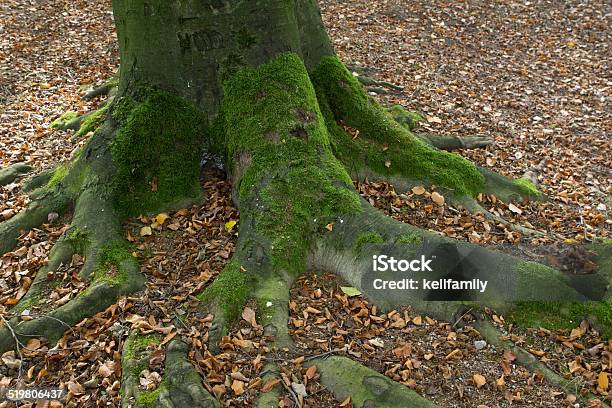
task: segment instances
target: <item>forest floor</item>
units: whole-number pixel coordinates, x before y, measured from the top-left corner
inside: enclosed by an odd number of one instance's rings
[[[611,235],[612,160],[609,153],[611,71],[609,13],[605,2],[468,2],[376,0],[350,2],[322,0],[324,18],[343,61],[365,68],[368,76],[403,86],[403,91],[376,95],[383,105],[398,104],[427,116],[421,130],[435,133],[490,136],[496,142],[487,148],[460,152],[479,164],[515,178],[533,170],[549,201],[507,204],[489,196],[480,197],[483,206],[514,222],[546,233],[535,240],[449,205],[433,203],[429,190],[400,194],[386,183],[355,182],[362,196],[397,219],[450,236],[511,251],[568,270],[589,270],[581,245]],[[159,218],[141,217],[126,222],[125,231],[148,279],[147,289],[123,300],[68,331],[58,345],[50,350],[44,339],[31,338],[21,356],[11,351],[0,356],[0,388],[21,383],[42,386],[64,386],[71,392],[67,406],[113,406],[119,402],[120,352],[130,326],[160,333],[168,339],[179,333],[190,342],[190,357],[205,379],[205,386],[227,406],[250,406],[257,391],[268,386],[259,378],[268,349],[260,327],[248,317],[255,305],[245,308],[244,318],[223,341],[221,354],[213,355],[204,347],[211,317],[195,313],[188,303],[192,296],[213,280],[233,253],[236,237],[238,213],[232,205],[229,185],[221,173],[210,171],[202,182],[209,199],[204,206],[181,210]],[[443,407],[587,407],[576,395],[567,394],[514,363],[513,353],[485,344],[475,330],[413,314],[409,309],[382,313],[361,296],[347,296],[333,275],[309,274],[298,280],[291,292],[290,324],[297,351],[278,351],[276,357],[288,386],[293,383],[306,385],[305,407],[339,406],[317,380],[317,373],[301,367],[303,359],[323,352],[347,355],[407,385]],[[102,102],[98,99],[86,102],[81,99],[84,89],[115,74],[119,61],[109,1],[5,0],[0,5],[0,167],[23,161],[42,170],[69,158],[86,139],[74,140],[71,133],[51,129],[50,123],[66,111],[88,112]],[[516,342],[577,385],[577,394],[588,390],[608,401],[608,377],[612,370],[612,343],[606,342],[585,322],[568,322],[567,329],[518,328],[492,312],[492,319]],[[65,218],[22,235],[18,249],[0,259],[0,315],[9,316],[13,305],[23,297],[56,238],[66,229]],[[77,257],[54,274],[65,282],[46,294],[45,301],[22,313],[21,319],[31,318],[76,296],[85,286],[73,274],[84,260]],[[0,219],[12,218],[28,201],[16,183],[0,188]],[[144,387],[154,387],[163,366],[153,365],[141,381]],[[289,392],[280,403],[287,408],[297,404]],[[0,408],[12,406],[0,400]]]

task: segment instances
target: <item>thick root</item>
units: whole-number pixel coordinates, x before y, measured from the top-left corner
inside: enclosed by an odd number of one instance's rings
[[[599,299],[602,294],[589,291],[589,287],[606,287],[608,277],[597,274],[569,276],[543,265],[523,260],[469,243],[456,241],[398,222],[371,208],[364,201],[364,211],[360,215],[343,218],[341,223],[335,223],[333,230],[322,239],[318,248],[310,258],[310,264],[317,269],[335,272],[360,290],[376,303],[385,308],[395,308],[409,304],[419,311],[430,314],[442,319],[451,320],[458,312],[463,301],[479,302],[501,311],[510,309],[514,301],[529,300],[541,300],[582,301],[588,298]],[[372,255],[383,254],[396,259],[431,259],[431,271],[413,272],[410,277],[415,279],[420,286],[424,278],[430,281],[446,280],[487,282],[486,290],[480,288],[457,290],[436,290],[422,287],[418,290],[377,290],[374,286],[374,278],[385,280],[398,280],[405,277],[399,273],[383,272],[373,272]],[[446,302],[430,302],[433,300],[446,300]]]
[[[11,183],[26,174],[32,171],[33,169],[32,167],[23,163],[18,163],[5,168],[0,170],[0,187]]]
[[[277,408],[282,394],[282,387],[279,383],[274,386],[269,392],[265,393],[260,393],[257,404],[257,408]],[[275,363],[268,363],[264,368],[261,374],[261,377],[264,384],[270,381],[278,379],[281,381],[283,381],[280,375],[279,371]]]
[[[391,408],[400,407],[433,408],[437,406],[406,386],[402,385],[371,369],[346,357],[333,356],[328,358],[316,359],[306,363],[307,367],[315,365],[321,376],[320,382],[334,394],[335,398],[341,402],[350,397],[350,401],[353,407],[360,408]]]
[[[292,347],[293,343],[288,331],[289,314],[288,313],[289,291],[293,282],[292,278],[288,276],[271,276],[258,283],[255,293],[258,306],[258,322],[264,327],[264,335],[270,344],[274,347],[281,348]]]
[[[122,355],[122,406],[136,408],[162,407],[167,408],[193,407],[200,408],[216,408],[220,406],[219,402],[203,387],[201,377],[187,358],[187,346],[181,339],[175,339],[170,342],[164,350],[159,336],[154,334],[148,335],[142,335],[133,330],[124,344]],[[163,376],[160,383],[152,390],[141,389],[140,378],[143,371],[155,368],[161,368],[159,363],[154,367],[150,367],[151,356],[156,349],[165,351],[165,357],[163,365]]]
[[[397,105],[386,111],[365,94],[360,84],[336,57],[325,58],[312,76],[317,90],[317,94],[330,136],[334,152],[352,176],[360,178],[366,174],[372,179],[381,179],[392,181],[403,180],[404,184],[420,184],[433,185],[448,191],[450,195],[458,198],[468,196],[475,197],[478,193],[491,191],[503,185],[506,190],[519,197],[536,197],[540,194],[535,187],[521,179],[514,182],[497,175],[495,179],[461,156],[434,148],[437,143],[442,147],[462,147],[484,145],[490,141],[477,137],[467,138],[427,136],[420,138],[410,132],[423,119],[421,115],[408,111]]]
[[[35,301],[46,276],[46,272],[54,270],[62,263],[68,262],[74,253],[85,255],[86,261],[80,272],[81,278],[90,282],[90,286],[72,300],[47,314],[27,321],[20,321],[17,316],[9,322],[10,327],[0,328],[0,351],[16,346],[7,334],[11,329],[20,341],[30,336],[44,336],[52,343],[58,340],[68,328],[112,305],[119,297],[141,289],[145,283],[137,261],[131,254],[123,238],[120,224],[111,204],[98,189],[92,179],[80,194],[76,204],[72,225],[58,241],[51,252],[49,265],[40,269],[30,291],[15,308],[23,310],[24,305]],[[38,215],[38,219],[32,217],[30,228],[41,222],[40,218],[45,217],[50,210],[44,207],[32,212]],[[27,210],[0,226],[10,225],[12,220],[32,213]],[[60,191],[63,179],[53,191]],[[12,231],[23,224],[15,224]]]
[[[484,136],[467,136],[445,135],[439,135],[428,133],[415,133],[418,137],[425,140],[430,144],[438,149],[449,151],[463,149],[468,149],[483,148],[490,145],[494,142],[491,138]]]
[[[54,212],[61,214],[67,207],[71,201],[69,196],[57,190],[48,190],[38,197],[16,216],[0,224],[0,255],[7,253],[15,247],[17,243],[17,239],[23,231],[27,231],[48,221],[49,214]]]

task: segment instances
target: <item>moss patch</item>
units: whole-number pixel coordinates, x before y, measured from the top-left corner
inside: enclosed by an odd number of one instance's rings
[[[323,231],[326,224],[334,221],[336,217],[361,211],[359,198],[352,188],[351,179],[332,153],[328,135],[315,93],[303,63],[296,54],[287,54],[278,57],[267,64],[259,67],[242,69],[224,83],[225,97],[221,118],[216,125],[217,143],[225,153],[230,168],[237,169],[234,179],[238,183],[242,217],[254,219],[255,229],[270,245],[273,265],[292,273],[300,273],[304,270],[306,252],[314,237]]]
[[[404,128],[390,114],[367,95],[358,80],[354,78],[337,57],[325,57],[312,75],[328,128],[332,134],[333,147],[337,156],[349,167],[359,169],[365,166],[376,173],[386,176],[398,175],[408,179],[446,188],[456,196],[475,196],[484,189],[485,180],[474,164],[456,154],[434,149]],[[353,140],[337,123],[339,121],[360,130],[359,136]]]
[[[71,245],[73,249],[77,254],[84,255],[87,248],[91,243],[91,240],[86,232],[78,228],[74,228],[69,231],[66,240]]]
[[[533,183],[530,179],[524,177],[512,181],[513,185],[517,187],[522,195],[529,197],[532,197],[538,199],[542,199],[543,195]]]
[[[425,120],[425,117],[419,113],[406,110],[401,105],[395,105],[387,109],[388,111],[395,120],[403,126],[410,130],[416,128],[419,124]]]
[[[162,381],[155,390],[149,391],[143,391],[138,394],[137,401],[140,407],[145,408],[155,408],[159,406],[158,401],[161,392],[165,387],[165,385]]]
[[[205,129],[205,117],[194,106],[177,96],[148,87],[138,87],[134,97],[124,97],[118,102],[113,115],[120,125],[120,129],[111,145],[111,153],[117,168],[113,189],[117,207],[122,215],[126,216],[159,211],[187,198],[195,198],[201,195],[199,183],[199,166]]]
[[[375,232],[364,233],[359,235],[355,241],[354,246],[354,250],[358,255],[361,251],[362,247],[366,244],[380,244],[384,243],[383,237],[379,234]]]
[[[96,130],[100,124],[106,117],[108,110],[109,104],[105,104],[103,107],[94,112],[93,112],[86,117],[81,124],[81,126],[75,134],[76,137],[81,137],[86,135],[90,132],[92,132]]]
[[[104,246],[100,251],[98,257],[98,262],[94,274],[93,282],[106,282],[113,286],[120,285],[128,279],[129,273],[124,266],[124,262],[136,262],[136,260],[132,255],[132,249],[126,241],[115,241]]]
[[[62,128],[66,126],[68,122],[69,122],[75,119],[79,116],[77,112],[67,111],[69,112],[66,112],[57,119],[52,122],[51,125],[52,128]]]
[[[240,266],[235,261],[231,261],[212,284],[205,289],[198,297],[200,300],[211,303],[222,310],[225,318],[229,321],[236,319],[240,314],[250,295],[252,286],[248,276],[240,270]]]
[[[57,185],[67,176],[70,169],[71,168],[67,165],[63,164],[57,167],[53,173],[53,174],[47,185],[47,187],[51,188]]]
[[[421,237],[417,235],[407,234],[403,234],[398,237],[398,238],[396,242],[397,244],[410,245],[420,244],[422,241],[422,237]]]
[[[587,318],[592,321],[601,333],[603,337],[608,338],[612,337],[612,303],[603,301],[581,302],[544,301],[542,302],[531,301],[529,302],[517,302],[516,307],[507,318],[507,320],[525,328],[534,327],[542,327],[553,330],[558,330],[562,329],[567,330],[577,327],[583,319]]]

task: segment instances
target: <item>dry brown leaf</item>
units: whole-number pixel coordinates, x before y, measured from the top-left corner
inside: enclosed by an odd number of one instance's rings
[[[480,374],[474,374],[473,376],[473,380],[478,389],[479,388],[480,388],[486,384],[486,380],[485,377]]]

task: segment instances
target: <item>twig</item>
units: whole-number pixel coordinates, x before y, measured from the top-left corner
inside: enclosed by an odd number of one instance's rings
[[[473,308],[469,308],[463,315],[461,315],[453,325],[452,327],[455,328],[458,323],[468,314],[473,310]]]
[[[17,348],[17,352],[19,356],[20,362],[19,367],[18,376],[17,380],[19,381],[22,375],[23,356],[21,352],[20,346],[24,348],[24,346],[19,340],[14,331],[12,327],[6,319],[0,313],[0,317],[9,330],[12,336],[15,341]]]

